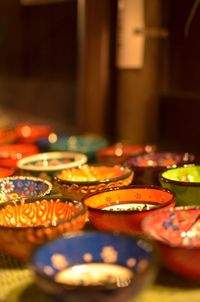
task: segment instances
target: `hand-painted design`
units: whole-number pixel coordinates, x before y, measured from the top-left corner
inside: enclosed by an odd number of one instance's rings
[[[85,253],[83,256],[84,261],[87,262],[91,262],[93,259],[93,257],[91,253]]]
[[[148,242],[141,239],[137,241],[137,245],[148,253],[151,252],[152,252],[153,248],[151,243]]]
[[[105,263],[115,263],[117,261],[118,257],[118,252],[111,246],[107,246],[103,247],[103,248],[100,255],[101,255],[102,258]]]
[[[56,253],[57,254],[53,254],[51,258],[51,262],[54,268],[58,269],[56,270],[61,270],[65,269],[68,265],[68,261],[66,257],[64,255]]]
[[[177,218],[175,213],[170,213],[169,218],[167,220],[163,221],[162,226],[165,230],[166,230],[171,227],[172,229],[172,230],[176,231],[180,230],[180,227],[174,223],[178,222],[177,221]]]
[[[142,259],[139,263],[138,261],[137,270],[140,274],[141,273],[146,270],[149,265],[149,261],[145,259]]]
[[[132,268],[135,267],[136,263],[137,262],[135,258],[130,258],[128,259],[127,259],[126,263],[128,267]]]
[[[13,191],[15,186],[14,185],[11,181],[7,180],[5,180],[1,182],[0,186],[2,190],[6,193],[9,193]]]
[[[25,194],[32,196],[36,195],[36,193],[37,195],[39,190],[36,183],[32,181],[27,181],[24,185],[24,190]]]
[[[44,266],[44,270],[43,268],[44,273],[50,276],[54,274],[54,271],[52,267],[50,266]]]

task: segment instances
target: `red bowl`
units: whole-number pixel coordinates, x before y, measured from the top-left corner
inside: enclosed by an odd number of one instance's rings
[[[10,177],[10,176],[14,175],[15,171],[13,168],[6,167],[0,166],[0,178]]]
[[[89,219],[92,225],[99,230],[108,231],[117,231],[132,234],[138,234],[142,233],[141,226],[141,222],[146,216],[159,210],[159,209],[168,208],[175,206],[175,195],[169,190],[154,186],[131,186],[127,187],[119,187],[106,190],[87,196],[83,200],[84,204],[88,207],[89,215]]]
[[[160,251],[161,259],[164,265],[170,270],[180,275],[200,282],[200,206],[185,206],[183,207],[176,207],[173,209],[158,212],[144,219],[142,223],[142,228],[145,234],[147,235],[156,242]]]
[[[132,156],[145,153],[149,153],[155,150],[155,146],[151,145],[137,144],[130,144],[116,143],[116,144],[103,148],[96,153],[96,158],[97,162],[112,163],[120,164],[123,163],[128,158]]]
[[[39,139],[45,137],[47,137],[53,130],[51,126],[50,125],[42,124],[28,124],[22,123],[24,124],[18,124],[15,129],[17,138],[19,142],[26,143],[34,143]]]
[[[0,145],[8,144],[13,143],[16,141],[16,134],[14,130],[10,128],[3,127],[1,128],[0,129]]]
[[[17,163],[20,159],[25,157],[31,155],[38,153],[39,151],[38,147],[32,144],[8,144],[10,145],[6,145],[0,146],[0,165],[8,167],[17,168]]]

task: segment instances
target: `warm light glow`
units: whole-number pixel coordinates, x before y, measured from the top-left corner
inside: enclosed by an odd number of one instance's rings
[[[21,130],[23,138],[24,137],[29,137],[31,133],[31,128],[29,126],[25,126],[21,128],[23,129]]]
[[[50,133],[48,137],[48,140],[51,144],[56,143],[58,138],[56,134],[54,133]]]

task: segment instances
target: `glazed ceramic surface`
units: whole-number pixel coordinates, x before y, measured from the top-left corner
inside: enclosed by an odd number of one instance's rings
[[[0,178],[3,178],[8,177],[14,175],[15,171],[13,168],[6,167],[0,166]]]
[[[0,145],[8,144],[13,143],[16,141],[16,137],[15,130],[11,128],[5,127],[0,127]]]
[[[127,187],[115,188],[109,190],[105,190],[88,196],[82,200],[88,208],[90,221],[93,226],[100,230],[111,231],[118,231],[133,234],[138,234],[142,233],[141,226],[141,222],[145,217],[158,210],[175,206],[175,195],[171,191],[160,188],[162,187],[150,186],[131,186]]]
[[[132,156],[144,153],[149,153],[155,151],[156,146],[150,145],[144,145],[130,144],[116,143],[116,144],[100,149],[96,154],[96,158],[97,162],[102,163],[108,163],[123,164],[125,160]]]
[[[134,156],[130,158],[126,161],[126,164],[130,165],[135,172],[135,176],[134,181],[135,184],[150,184],[159,185],[159,179],[158,181],[159,174],[167,168],[174,167],[185,164],[194,162],[195,158],[196,157],[192,154],[188,153],[182,153],[184,154],[172,152],[154,152],[154,153],[138,155],[139,156]]]
[[[35,124],[25,123],[21,123],[17,125],[16,126],[15,132],[19,142],[28,143],[34,143],[38,140],[37,139],[48,136],[52,131],[52,127],[50,125],[44,124]]]
[[[152,282],[154,274],[153,261],[154,263],[154,252],[152,247],[148,242],[123,235],[95,232],[83,232],[64,236],[43,246],[34,253],[32,260],[32,267],[35,273],[37,284],[46,292],[53,296],[58,301],[65,301],[66,297],[75,301],[79,300],[84,302],[103,301],[111,302],[126,301],[133,297],[146,286]],[[120,272],[120,277],[117,273]]]
[[[17,165],[23,175],[31,175],[43,178],[49,180],[53,180],[54,173],[64,169],[78,166],[83,164],[87,162],[87,157],[83,154],[79,153],[65,152],[48,152],[44,153],[40,153],[34,156],[30,156],[18,161]]]
[[[84,135],[78,135],[62,137],[58,138],[56,142],[54,144],[50,145],[51,150],[54,151],[67,151],[84,153],[88,158],[89,161],[93,161],[95,158],[96,152],[100,149],[108,145],[108,141],[103,137],[96,135],[91,135],[88,134]]]
[[[82,203],[64,198],[49,197],[35,198],[14,201],[0,204],[0,249],[1,249],[11,255],[19,258],[23,260],[27,260],[35,248],[47,241],[52,239],[64,233],[79,230],[84,227],[87,217],[87,212],[85,207]]]
[[[163,262],[169,269],[179,274],[193,279],[200,282],[200,207],[193,206],[189,207],[185,206],[186,207],[179,207],[151,215],[142,221],[142,227],[144,232],[154,240],[156,241],[160,249]]]
[[[17,176],[10,176],[12,177],[0,178],[0,202],[6,202],[12,200],[16,200],[22,198],[37,197],[41,197],[46,195],[50,193],[52,188],[52,184],[49,182],[45,180],[38,178],[33,177]]]
[[[171,169],[168,170],[162,173],[159,178],[160,182],[163,187],[168,188],[174,192],[175,192],[177,205],[200,205],[200,166],[194,165],[187,165],[187,166]]]
[[[70,169],[63,170],[57,173],[55,177],[55,181],[61,193],[65,196],[69,196],[74,198],[80,200],[85,196],[91,193],[97,192],[102,190],[106,188],[109,188],[121,186],[125,186],[129,185],[132,181],[133,177],[133,172],[129,167],[121,165],[112,165],[100,164],[94,165],[84,165],[83,166]]]

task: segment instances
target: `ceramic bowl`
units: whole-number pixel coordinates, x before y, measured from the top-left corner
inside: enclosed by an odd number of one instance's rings
[[[108,163],[123,164],[127,158],[140,154],[154,152],[157,147],[152,145],[136,144],[128,144],[120,143],[120,142],[113,145],[100,149],[96,154],[96,161],[100,163]]]
[[[194,162],[195,158],[194,154],[186,153],[164,152],[154,152],[154,153],[138,155],[133,157],[129,158],[125,163],[131,166],[135,173],[134,183],[137,184],[150,184],[159,185],[159,181],[158,179],[159,173],[160,173],[170,167],[174,167],[185,164]]]
[[[71,197],[80,200],[88,194],[100,191],[106,188],[110,188],[120,186],[128,186],[132,182],[133,176],[133,171],[129,167],[121,165],[112,165],[91,164],[69,169],[63,170],[55,174],[55,181],[57,185],[58,189],[62,194],[62,195]]]
[[[97,232],[80,232],[75,234],[67,235],[46,244],[39,248],[34,254],[31,260],[31,266],[34,272],[38,286],[57,301],[66,301],[66,296],[69,301],[94,302],[125,302],[134,297],[153,281],[155,273],[154,258],[154,251],[151,244],[143,240],[138,240],[132,237],[116,234]]]
[[[30,144],[7,144],[9,145],[4,145],[0,146],[0,165],[11,167],[15,168],[16,170],[18,160],[19,160],[27,156],[34,155],[32,154],[36,154],[40,151],[39,150],[36,145]]]
[[[176,193],[176,199],[177,205],[200,205],[200,166],[198,165],[185,165],[185,166],[172,169],[169,169],[161,173],[159,177],[160,182],[162,186],[170,189],[174,192]]]
[[[107,231],[116,231],[128,233],[133,235],[142,233],[141,226],[141,221],[150,214],[162,209],[173,207],[175,206],[175,195],[169,190],[154,186],[129,186],[127,187],[120,187],[102,191],[98,193],[87,196],[83,201],[88,208],[90,222],[96,229]]]
[[[84,227],[87,217],[87,211],[85,206],[81,203],[70,199],[53,197],[48,197],[36,198],[14,201],[0,204],[0,247],[3,251],[24,261],[27,261],[35,249],[46,241],[51,240],[64,233],[69,232],[73,232],[81,229]]]
[[[162,211],[149,216],[142,221],[142,228],[145,234],[147,235],[156,242],[160,250],[161,258],[165,266],[172,271],[185,277],[193,279],[200,282],[200,207],[190,206],[192,207],[183,206],[185,207],[178,207],[173,209]]]
[[[41,197],[46,195],[50,193],[52,189],[52,184],[49,182],[45,180],[38,178],[34,177],[16,176],[10,176],[12,177],[0,178],[0,203],[6,202],[11,200],[15,200],[23,198],[37,197]]]
[[[0,178],[3,178],[13,176],[15,174],[15,170],[12,168],[0,166]]]
[[[31,175],[52,181],[55,173],[64,169],[81,165],[87,162],[87,157],[83,154],[79,153],[65,152],[47,152],[45,153],[40,153],[36,155],[27,157],[18,161],[17,165],[23,175]]]
[[[67,151],[84,153],[88,158],[90,162],[95,160],[95,156],[97,151],[102,148],[108,145],[108,140],[103,137],[98,135],[86,134],[84,135],[75,135],[71,136],[61,137],[57,139],[56,143],[50,145],[50,149],[53,151]]]
[[[0,145],[8,144],[13,143],[16,141],[16,134],[14,129],[7,127],[0,127]]]
[[[17,123],[15,130],[17,138],[18,141],[22,143],[34,143],[40,138],[48,136],[53,130],[51,126],[47,124],[43,124],[25,123],[19,123],[18,125]]]
[[[53,145],[57,143],[58,140],[62,140],[60,139],[67,137],[65,136],[60,134],[54,133],[56,132],[51,132],[48,136],[41,138],[36,141],[36,144],[40,150],[40,152],[49,152],[53,150]],[[65,150],[60,150],[63,151]]]

